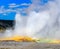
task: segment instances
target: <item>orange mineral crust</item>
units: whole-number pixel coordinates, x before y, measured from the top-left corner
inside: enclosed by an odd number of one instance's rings
[[[0,38],[0,41],[12,41],[23,42],[35,42],[35,40],[30,37],[26,36],[14,36],[12,37]]]
[[[12,36],[14,37],[10,37],[0,38],[0,41],[10,41],[23,42],[33,42],[44,43],[57,44],[59,44],[60,42],[60,40],[54,39],[43,39],[41,38],[37,39],[39,38],[35,39],[31,37],[25,36]]]

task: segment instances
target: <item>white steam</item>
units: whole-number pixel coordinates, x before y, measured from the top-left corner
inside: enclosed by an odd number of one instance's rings
[[[59,23],[60,25],[59,17],[60,19],[59,15],[60,9],[59,11],[59,6],[58,2],[60,2],[56,0],[54,1],[50,1],[44,5],[43,6],[39,5],[39,1],[38,3],[39,0],[35,0],[38,2],[36,2],[33,0],[33,2],[26,11],[27,11],[28,15],[25,17],[21,16],[21,14],[18,14],[15,16],[19,18],[16,18],[16,26],[19,26],[15,28],[15,32],[17,32],[14,34],[18,35],[31,36],[29,37],[41,38],[39,37],[44,38],[55,38],[60,39],[60,35],[59,37],[60,32],[59,29],[60,31],[59,25],[60,27]]]
[[[53,0],[49,1],[48,2],[48,3],[43,4],[45,5],[40,5],[39,2],[41,0],[35,0],[37,1],[33,0],[32,0],[32,4],[26,9],[25,10],[26,14],[27,12],[27,16],[23,16],[19,13],[17,13],[15,18],[16,22],[14,31],[11,32],[9,29],[10,32],[8,32],[8,35],[6,31],[4,35],[9,36],[19,35],[22,36],[29,36],[35,38],[49,38],[60,39],[60,9],[59,11],[60,7],[60,0],[56,0],[52,1]],[[24,12],[24,11],[23,10],[23,12]]]
[[[19,14],[16,15],[16,21],[15,32],[14,30],[15,33],[13,34],[17,35],[21,35],[34,37],[35,37],[34,33],[35,34],[44,28],[48,21],[50,17],[49,14],[49,12],[47,11],[36,13],[35,11],[31,11],[31,13],[29,13],[29,15],[26,22],[26,20],[23,21],[23,19],[26,19],[26,17],[24,17]],[[25,21],[25,25],[24,23]]]

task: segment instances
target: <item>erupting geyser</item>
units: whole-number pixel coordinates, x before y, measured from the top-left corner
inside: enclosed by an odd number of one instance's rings
[[[28,8],[23,8],[22,12],[20,11],[15,10],[16,13],[17,11],[15,18],[15,23],[14,30],[10,29],[12,30],[8,29],[7,28],[5,32],[0,34],[1,35],[3,35],[3,37],[7,37],[20,36],[27,36],[33,38],[37,38],[50,39],[59,39],[60,41],[60,34],[59,36],[60,32],[60,19],[59,21],[60,17],[60,9],[59,11],[60,7],[60,5],[59,7],[60,3],[59,5],[60,1],[58,0],[50,0],[45,2],[47,3],[43,3],[43,2],[44,1],[40,2],[42,0],[35,0],[37,1],[33,0],[32,0],[32,4],[30,4]],[[12,11],[13,11],[13,10],[12,9]],[[21,13],[22,13],[22,14],[21,15]]]

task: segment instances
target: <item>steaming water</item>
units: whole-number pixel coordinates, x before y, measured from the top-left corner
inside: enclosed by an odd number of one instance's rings
[[[38,4],[34,2],[33,1],[33,5],[32,3],[29,8],[26,10],[27,14],[28,15],[24,16],[19,13],[17,13],[15,18],[16,22],[14,30],[9,29],[4,32],[6,33],[0,33],[0,36],[7,37],[11,37],[15,35],[24,36],[29,36],[33,38],[47,38],[56,39],[60,39],[60,12],[59,7],[60,9],[60,3],[59,5],[60,1],[59,0],[55,0],[54,2],[49,1],[48,3],[42,6],[41,6]],[[36,0],[36,1],[37,1],[38,0]]]
[[[50,17],[49,14],[49,12],[45,11],[37,13],[38,12],[33,11],[30,13],[29,14],[28,18],[24,17],[19,14],[16,15],[16,21],[15,32],[17,32],[13,34],[17,35],[21,35],[26,36],[36,37],[36,35],[34,35],[39,33],[37,32],[39,32],[44,28],[48,21]],[[25,20],[26,19],[28,20]],[[41,36],[42,36],[42,35],[41,34]]]
[[[28,15],[25,17],[24,18],[21,14],[17,14],[16,16],[16,20],[15,33],[13,34],[17,35],[28,36],[35,38],[47,38],[56,39],[60,39],[60,34],[59,36],[60,32],[60,28],[58,27],[60,27],[60,23],[59,19],[60,17],[59,13],[60,13],[58,1],[59,3],[59,1],[59,0],[54,2],[50,2],[43,6],[41,6],[34,2],[33,3],[30,7],[29,9],[28,7],[27,13],[28,11]]]

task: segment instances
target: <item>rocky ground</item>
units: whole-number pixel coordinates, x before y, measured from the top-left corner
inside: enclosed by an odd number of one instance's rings
[[[54,44],[42,43],[30,42],[0,42],[0,49],[60,49],[60,44]]]

